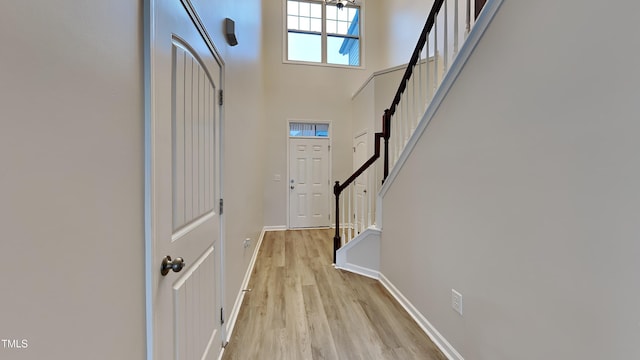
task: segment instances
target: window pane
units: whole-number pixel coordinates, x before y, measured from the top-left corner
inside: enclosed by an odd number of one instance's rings
[[[298,9],[298,2],[296,1],[288,1],[287,4],[287,10],[289,15],[297,15],[299,14]]]
[[[346,16],[341,16],[342,20],[327,20],[327,32],[331,34],[348,35],[359,35],[359,20],[358,9],[348,9],[353,10],[348,20]],[[346,14],[346,8],[339,12]]]
[[[327,20],[327,32],[330,33],[336,33],[337,31],[337,22],[333,20]]]
[[[322,12],[321,4],[311,4],[311,17],[321,19],[322,17],[321,11]]]
[[[322,30],[322,28],[321,19],[317,19],[313,18],[311,20],[311,26],[310,30],[313,31],[321,32]]]
[[[288,60],[297,61],[321,62],[321,35],[317,34],[310,34],[288,33]]]
[[[329,124],[317,124],[316,127],[316,134],[314,135],[321,137],[328,137]]]
[[[300,123],[290,123],[290,136],[295,137],[328,137],[329,124]]]
[[[310,19],[305,17],[300,17],[300,30],[310,30]]]
[[[298,22],[298,17],[296,16],[288,16],[287,19],[288,25],[288,29],[292,29],[297,30],[299,29]]]
[[[346,35],[348,31],[348,24],[349,23],[340,21],[339,23],[338,21],[338,28],[336,33]]]
[[[336,20],[338,15],[337,13],[338,11],[336,6],[334,5],[326,5],[326,7],[327,19]]]
[[[331,36],[327,38],[327,62],[331,64],[337,64],[355,66],[360,66],[360,57],[359,40],[355,39],[336,36]]]
[[[300,16],[306,16],[306,17],[310,16],[310,5],[309,3],[301,2],[300,5]]]
[[[346,11],[344,7],[342,10],[337,11],[338,19],[339,20],[344,21],[348,21],[348,8]]]
[[[352,7],[348,8],[348,17],[349,21],[353,21],[353,20],[355,16],[358,11],[358,9],[356,8],[350,8]]]

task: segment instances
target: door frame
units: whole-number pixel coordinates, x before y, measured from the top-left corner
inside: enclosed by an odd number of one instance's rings
[[[286,150],[287,176],[284,184],[286,188],[286,229],[291,229],[290,214],[291,216],[290,199],[289,182],[291,178],[290,157],[290,147],[292,138],[304,139],[305,138],[314,139],[318,137],[294,137],[290,136],[290,124],[293,123],[321,124],[328,124],[328,139],[329,147],[328,166],[329,190],[327,198],[329,217],[329,227],[334,226],[335,220],[332,224],[334,217],[331,204],[332,185],[332,161],[333,155],[332,130],[333,128],[331,120],[321,120],[297,119],[289,118],[286,122],[286,132],[287,146]]]
[[[145,257],[144,261],[145,281],[145,306],[146,360],[155,360],[154,335],[154,295],[153,291],[154,277],[159,270],[154,267],[154,248],[155,244],[153,216],[153,194],[152,190],[153,172],[152,166],[153,160],[153,142],[152,127],[154,119],[154,88],[155,82],[153,74],[154,62],[153,52],[155,25],[154,15],[156,0],[143,0],[143,46],[144,100],[144,221],[144,237]],[[225,89],[225,63],[212,38],[207,31],[201,18],[190,0],[179,0],[206,44],[213,57],[220,67],[220,90]],[[216,260],[220,263],[217,278],[217,284],[218,304],[224,309],[225,289],[225,263],[224,259],[226,226],[225,215],[219,208],[220,204],[216,204],[219,212],[219,239],[218,252]],[[224,199],[224,120],[225,116],[224,105],[219,105],[219,132],[216,139],[219,143],[218,166],[218,175],[220,199]],[[227,340],[227,330],[225,324],[219,324],[220,336],[224,344]]]

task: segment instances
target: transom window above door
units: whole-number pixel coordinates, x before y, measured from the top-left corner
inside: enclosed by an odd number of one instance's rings
[[[329,136],[329,123],[309,123],[289,122],[289,137],[321,137],[325,138]]]
[[[357,67],[361,66],[361,12],[360,6],[349,1],[301,0],[286,0],[286,26],[287,30],[286,43],[286,61],[349,66]]]

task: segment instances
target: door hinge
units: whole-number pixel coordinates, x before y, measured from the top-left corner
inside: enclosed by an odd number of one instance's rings
[[[219,105],[222,106],[224,101],[224,99],[223,90],[221,90],[223,89],[219,90]]]
[[[328,145],[328,151],[332,150],[331,149],[331,145]]]
[[[221,325],[224,324],[224,317],[223,308],[221,308],[220,313],[220,321]]]
[[[355,154],[356,150],[356,147],[353,147],[353,151]]]
[[[224,203],[222,198],[221,200],[220,198],[219,203],[219,213],[222,214],[223,214]]]

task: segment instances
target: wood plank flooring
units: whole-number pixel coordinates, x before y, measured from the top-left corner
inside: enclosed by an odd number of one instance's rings
[[[447,360],[406,312],[377,281],[333,268],[332,264],[332,248],[333,234],[331,230],[299,230],[289,231],[266,232],[249,285],[253,291],[246,293],[233,334],[223,356],[223,360],[236,360],[259,359],[263,360],[344,359],[396,359]]]

